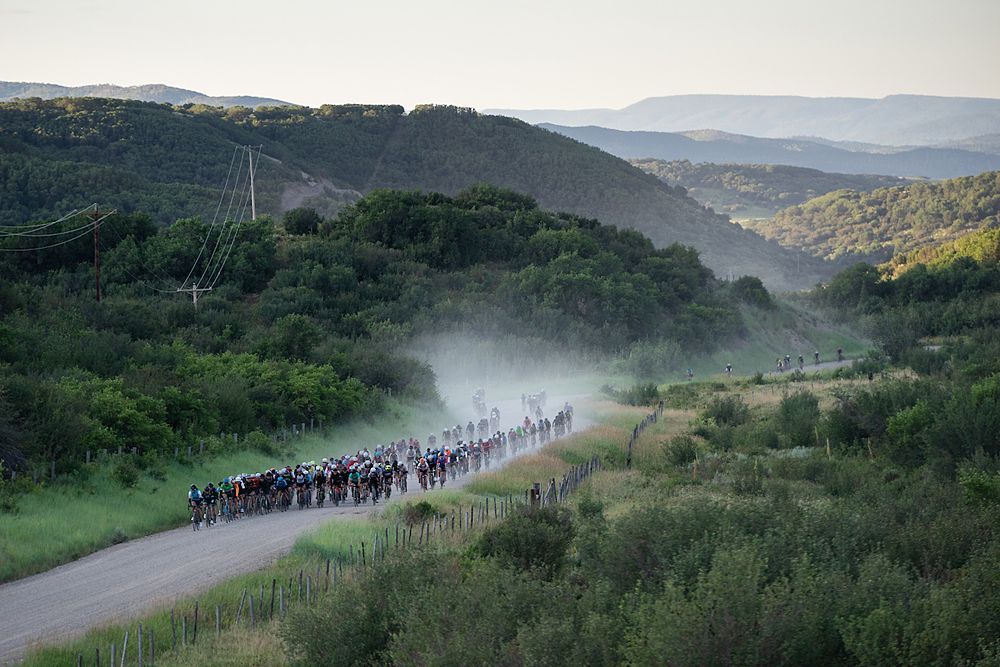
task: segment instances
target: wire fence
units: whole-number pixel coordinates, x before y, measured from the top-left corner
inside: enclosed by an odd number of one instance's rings
[[[601,458],[594,456],[586,462],[571,467],[560,479],[550,478],[544,493],[538,481],[525,491],[523,500],[512,495],[487,497],[471,506],[460,505],[449,512],[435,512],[433,516],[412,522],[400,522],[374,531],[370,540],[348,545],[345,555],[317,561],[315,569],[303,567],[271,578],[270,585],[261,582],[254,588],[244,587],[239,596],[226,603],[214,604],[206,620],[200,600],[172,608],[169,615],[169,633],[167,637],[158,637],[153,629],[140,624],[125,629],[120,648],[117,642],[93,648],[94,666],[124,667],[126,663],[149,667],[156,664],[157,655],[165,651],[175,653],[197,643],[200,629],[204,638],[206,621],[212,638],[217,639],[228,629],[242,627],[254,629],[259,624],[284,619],[291,608],[301,606],[314,607],[343,580],[385,563],[393,553],[408,549],[421,548],[444,541],[454,542],[466,539],[470,534],[505,520],[514,512],[524,508],[531,510],[564,502],[592,475],[604,469]],[[630,468],[633,446],[642,433],[662,417],[665,407],[661,400],[655,410],[635,425],[628,440],[626,465]],[[80,652],[75,663],[80,667],[91,662]],[[103,663],[101,648],[108,649]]]

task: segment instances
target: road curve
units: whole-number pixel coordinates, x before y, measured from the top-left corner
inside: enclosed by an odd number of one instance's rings
[[[193,595],[234,576],[262,569],[290,551],[297,536],[333,518],[349,519],[367,516],[377,508],[370,505],[355,507],[351,505],[274,513],[195,532],[188,526],[159,533],[108,548],[48,571],[0,586],[0,664],[17,663],[32,646],[65,641],[84,634],[92,628],[135,617],[161,607],[176,599]],[[471,474],[449,483],[447,489],[460,488],[476,476]],[[501,405],[506,414],[518,414],[519,404],[505,400]],[[580,417],[573,421],[578,430],[587,426]],[[227,562],[226,568],[218,568],[219,562]],[[418,486],[411,478],[410,489]],[[415,497],[412,491],[402,498]]]

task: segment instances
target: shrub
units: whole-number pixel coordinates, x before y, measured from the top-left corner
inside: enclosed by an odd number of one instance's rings
[[[138,483],[140,472],[134,461],[129,457],[124,457],[113,467],[111,476],[122,488],[127,489],[135,487]]]
[[[764,474],[758,458],[754,457],[753,459],[744,459],[736,461],[731,465],[732,483],[733,493],[742,496],[752,496],[761,495],[764,491]]]
[[[656,384],[652,383],[641,383],[633,386],[628,389],[620,391],[616,393],[616,400],[621,403],[636,406],[647,406],[655,404],[659,401],[659,395]]]
[[[815,435],[820,416],[819,402],[816,396],[807,391],[800,391],[782,398],[778,411],[779,427],[782,432],[782,443],[786,448],[805,447],[815,444]]]
[[[750,417],[750,410],[746,403],[738,396],[715,397],[702,414],[702,418],[709,420],[720,426],[737,426],[748,422]]]
[[[754,276],[743,276],[733,282],[731,288],[733,295],[741,301],[750,305],[760,308],[769,309],[773,309],[775,305],[773,298],[768,292],[760,279]]]
[[[435,515],[435,506],[424,500],[414,503],[407,503],[402,512],[402,517],[405,523],[409,526],[417,525],[429,519]]]
[[[567,551],[574,536],[574,529],[568,509],[548,506],[532,510],[524,509],[499,525],[486,530],[473,547],[473,553],[481,556],[492,557],[504,564],[520,570],[537,568],[543,571],[548,577],[552,577],[562,569]]]
[[[667,458],[672,465],[677,466],[684,466],[693,462],[697,457],[698,448],[697,443],[691,436],[683,435],[674,438],[670,441],[666,449]]]

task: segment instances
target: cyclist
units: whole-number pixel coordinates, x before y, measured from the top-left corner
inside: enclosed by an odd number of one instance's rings
[[[361,502],[361,476],[360,471],[357,465],[352,467],[348,476],[348,486],[350,487],[356,507]]]
[[[394,476],[392,464],[387,464],[383,470],[382,488],[386,499],[388,501],[391,495],[393,484],[393,476]]]
[[[321,466],[317,468],[312,481],[316,490],[317,506],[322,509],[325,499],[326,493],[327,475],[325,469]]]
[[[733,369],[732,363],[728,363],[725,367],[726,376],[731,377]]]
[[[376,464],[369,470],[368,477],[368,482],[369,492],[371,496],[373,505],[377,504],[380,494],[380,490],[382,479],[382,470],[380,465]]]
[[[205,520],[209,526],[216,524],[216,516],[217,510],[216,505],[218,498],[218,492],[211,481],[209,482],[202,493],[202,500],[206,510]]]
[[[422,456],[417,465],[417,471],[418,481],[423,491],[427,491],[429,465],[427,459]]]
[[[437,457],[438,473],[438,480],[442,488],[444,487],[447,476],[447,456],[442,453],[442,454]]]
[[[818,350],[814,352],[814,361],[816,365],[820,365],[820,353]]]
[[[200,529],[202,521],[202,518],[200,506],[202,502],[202,495],[196,484],[192,484],[188,493],[188,502],[189,506],[192,511],[192,521],[195,526],[195,529]]]

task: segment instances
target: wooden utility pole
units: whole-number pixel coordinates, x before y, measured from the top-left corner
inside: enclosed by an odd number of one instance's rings
[[[96,299],[99,303],[102,298],[100,278],[100,249],[99,236],[100,222],[105,218],[117,212],[116,210],[108,211],[101,211],[98,205],[94,203],[93,210],[88,215],[92,222],[93,226],[94,254],[94,265],[95,277]]]
[[[197,309],[198,300],[200,293],[212,291],[212,287],[202,288],[198,288],[197,283],[193,283],[192,287],[188,288],[178,288],[176,292],[185,292],[190,294],[192,298],[194,307]]]

